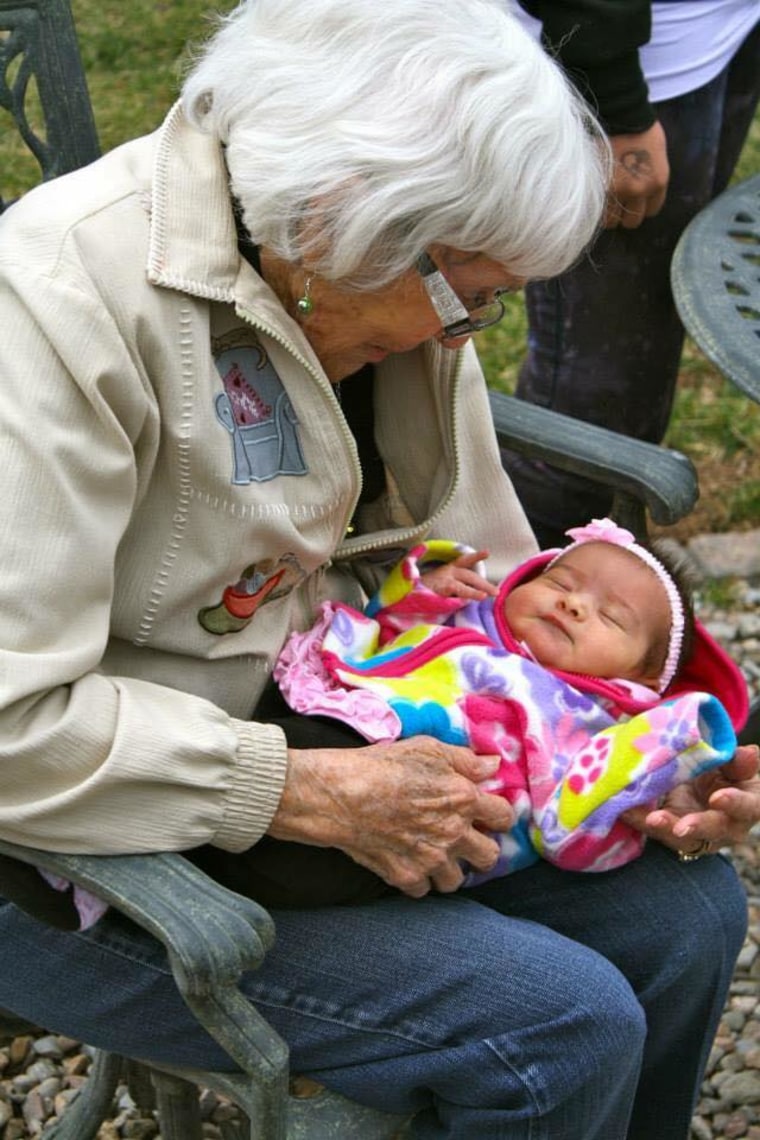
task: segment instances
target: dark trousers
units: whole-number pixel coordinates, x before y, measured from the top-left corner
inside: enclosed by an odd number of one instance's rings
[[[375,874],[355,862],[340,850],[282,841],[266,836],[247,851],[233,854],[209,845],[186,852],[187,857],[224,885],[268,907],[299,908],[367,902],[396,892]],[[273,687],[267,691],[252,718],[282,726],[289,747],[300,749],[327,748],[361,748],[367,741],[348,726],[324,717],[307,717],[292,713],[278,691]]]
[[[658,105],[656,109],[667,138],[671,177],[666,203],[661,212],[634,230],[616,229],[603,232],[590,252],[576,268],[557,279],[528,286],[526,296],[529,331],[527,352],[516,392],[523,399],[646,441],[661,442],[671,413],[684,335],[670,289],[670,263],[676,244],[689,221],[728,185],[755,112],[760,92],[760,29],[758,24],[728,67],[701,89]],[[506,452],[503,459],[542,547],[565,544],[564,529],[610,512],[611,495],[606,488]]]

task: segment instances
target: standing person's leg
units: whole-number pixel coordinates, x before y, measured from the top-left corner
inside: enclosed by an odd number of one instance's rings
[[[734,166],[758,99],[760,55],[757,30],[751,35],[729,69],[699,90],[658,105],[657,110],[667,136],[672,179],[663,211],[634,230],[617,229],[603,232],[588,257],[573,270],[557,279],[528,286],[526,298],[529,328],[527,352],[516,391],[524,399],[653,443],[661,441],[670,415],[684,336],[670,290],[670,264],[677,241],[690,219],[712,198]],[[562,544],[566,527],[609,512],[612,495],[603,487],[507,452],[503,459],[542,546]]]
[[[640,1006],[624,976],[602,956],[535,923],[505,916],[461,896],[414,899],[394,898],[363,906],[274,912],[278,939],[260,971],[245,976],[243,989],[290,1045],[293,1071],[308,1074],[353,1099],[392,1112],[418,1111],[414,1134],[425,1140],[625,1140],[646,1031]],[[173,986],[162,947],[121,916],[111,913],[89,932],[74,934],[53,930],[7,905],[0,907],[0,1004],[53,1029],[117,1052],[201,1067],[231,1067],[218,1046],[199,1029]]]
[[[707,1059],[724,1005],[736,960],[746,933],[747,911],[746,895],[732,867],[718,855],[685,865],[661,845],[650,841],[639,859],[615,871],[599,874],[565,872],[542,862],[524,872],[485,884],[468,893],[506,913],[548,924],[571,939],[595,948],[628,978],[644,1009],[648,1030],[641,1077],[627,1140],[686,1140]]]

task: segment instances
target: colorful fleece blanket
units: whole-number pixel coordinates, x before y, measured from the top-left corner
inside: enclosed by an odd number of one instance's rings
[[[642,685],[616,681],[621,700],[585,691],[527,657],[505,648],[494,620],[494,599],[468,604],[433,593],[421,583],[420,573],[428,564],[456,558],[465,548],[455,543],[433,542],[420,545],[397,566],[363,613],[339,604],[325,603],[314,629],[290,637],[274,672],[288,703],[296,712],[331,716],[350,724],[370,741],[426,734],[502,758],[498,772],[482,786],[507,798],[515,810],[514,826],[499,837],[501,853],[496,867],[486,874],[468,872],[465,886],[524,868],[542,857],[569,871],[604,871],[621,865],[640,855],[645,838],[618,817],[630,807],[655,802],[676,785],[730,759],[736,748],[735,732],[721,703],[709,693],[693,692],[664,700]],[[631,704],[643,711],[630,715]]]

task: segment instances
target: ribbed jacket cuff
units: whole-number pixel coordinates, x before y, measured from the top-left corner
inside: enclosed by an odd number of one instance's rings
[[[227,794],[224,820],[213,840],[213,845],[234,852],[247,849],[265,834],[279,804],[287,771],[287,749],[283,731],[277,726],[232,719],[232,723],[238,734],[238,746],[232,784]]]

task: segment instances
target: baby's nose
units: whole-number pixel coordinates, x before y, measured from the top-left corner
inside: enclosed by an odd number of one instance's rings
[[[560,608],[577,619],[582,620],[586,615],[588,611],[588,605],[582,594],[577,592],[570,592],[560,596],[559,601]]]

